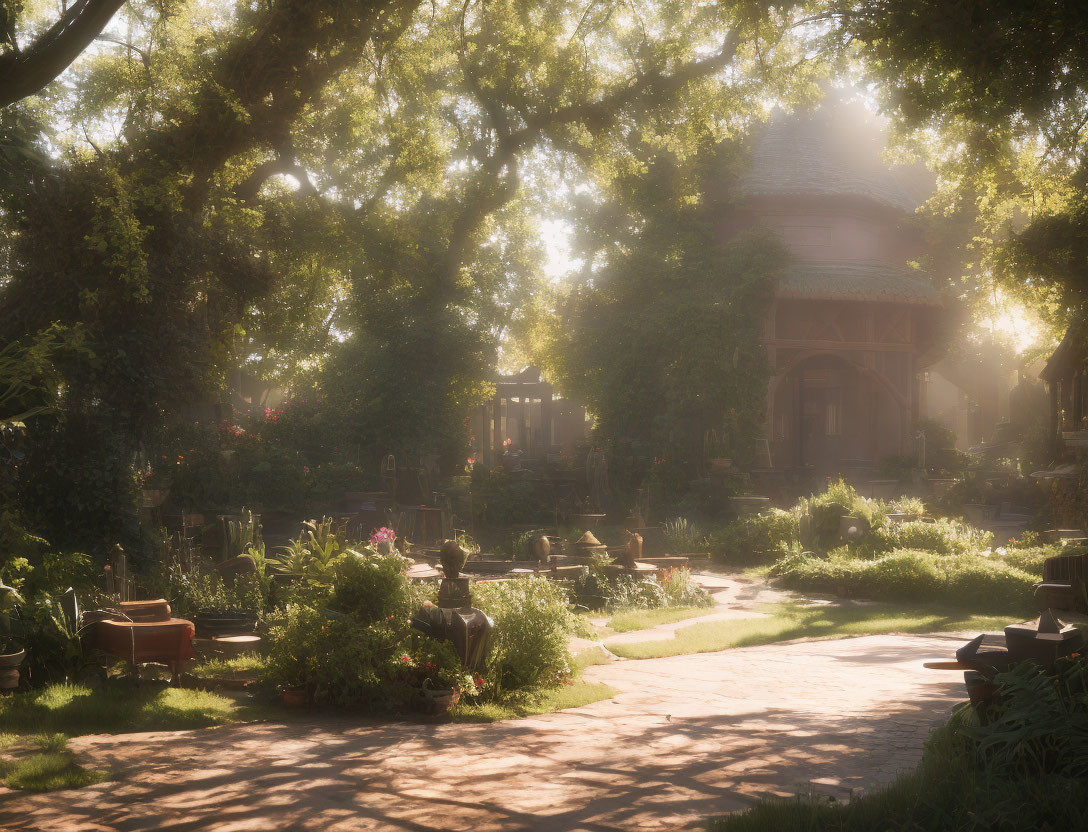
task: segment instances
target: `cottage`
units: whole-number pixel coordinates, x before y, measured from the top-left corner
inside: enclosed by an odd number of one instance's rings
[[[767,316],[764,338],[772,374],[767,393],[767,461],[773,469],[808,468],[820,475],[869,471],[885,457],[909,452],[911,422],[924,412],[918,374],[934,361],[940,301],[929,276],[907,264],[923,250],[920,236],[903,222],[922,201],[926,182],[890,170],[880,158],[885,139],[875,120],[860,107],[834,102],[812,111],[775,118],[754,137],[750,167],[742,181],[743,199],[723,213],[721,227],[724,238],[756,224],[777,230],[793,257]]]

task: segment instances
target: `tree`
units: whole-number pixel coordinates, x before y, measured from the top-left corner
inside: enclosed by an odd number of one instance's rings
[[[864,0],[840,5],[842,31],[857,41],[863,62],[883,87],[885,99],[904,139],[937,167],[940,189],[932,207],[940,222],[956,216],[963,227],[962,252],[971,281],[983,298],[995,291],[994,280],[1061,324],[1071,305],[1083,304],[1085,296],[1083,239],[1087,217],[1083,202],[1088,120],[1088,11],[1082,3],[1065,0],[1027,4],[1008,0],[987,3],[980,0]]]
[[[703,154],[682,165],[667,154],[653,154],[646,175],[633,177],[615,193],[615,200],[586,219],[586,267],[576,288],[561,304],[560,323],[543,338],[537,356],[569,390],[583,399],[596,418],[595,439],[610,451],[630,498],[657,462],[657,476],[667,471],[683,485],[701,475],[707,451],[734,458],[740,466],[749,461],[763,422],[768,371],[760,337],[779,271],[785,264],[787,254],[773,235],[753,233],[728,242],[722,239],[718,221],[736,175],[737,147],[708,146]]]
[[[650,144],[687,158],[709,138],[721,140],[761,113],[766,88],[809,87],[823,67],[823,45],[809,43],[806,4],[752,1],[708,6],[687,0],[621,5],[549,0],[420,4],[414,0],[270,0],[258,4],[128,3],[118,44],[76,67],[75,95],[58,94],[36,103],[39,118],[62,113],[76,130],[51,139],[58,151],[35,164],[4,167],[2,217],[10,225],[9,275],[0,282],[0,343],[21,339],[58,321],[83,324],[99,361],[65,365],[67,435],[43,443],[41,454],[93,470],[131,471],[146,434],[171,413],[213,390],[243,362],[281,380],[323,363],[330,384],[341,379],[341,400],[359,440],[378,450],[398,443],[419,453],[451,450],[462,431],[459,413],[482,393],[501,335],[526,305],[540,270],[533,222],[551,187],[598,189],[642,164],[631,148]],[[424,447],[434,435],[448,438],[441,449]],[[87,490],[87,483],[71,477],[69,490]],[[66,488],[59,472],[49,490]]]

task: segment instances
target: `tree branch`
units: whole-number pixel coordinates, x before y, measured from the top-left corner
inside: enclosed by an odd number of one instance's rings
[[[62,73],[104,29],[125,0],[79,0],[67,9],[56,23],[24,51],[11,53],[0,57],[0,107],[6,106],[40,91]]]
[[[290,175],[299,182],[299,191],[309,196],[319,196],[319,192],[310,180],[307,172],[297,161],[292,151],[286,150],[280,152],[276,158],[269,160],[258,165],[250,175],[235,188],[235,195],[238,199],[248,202],[256,198],[265,182],[272,176],[279,174]]]
[[[585,102],[527,116],[525,126],[513,131],[499,132],[497,150],[485,161],[474,186],[469,189],[468,195],[459,198],[463,206],[453,222],[443,273],[445,280],[452,282],[460,268],[471,237],[486,218],[509,202],[515,196],[519,182],[516,166],[518,152],[539,140],[546,129],[564,124],[582,122],[599,129],[609,126],[624,108],[646,99],[667,97],[676,93],[688,83],[714,74],[732,63],[742,38],[737,30],[731,30],[727,35],[720,50],[712,56],[683,65],[671,73],[656,71],[648,73],[597,101]],[[485,98],[482,102],[490,114],[492,110]],[[473,83],[474,91],[479,95],[479,88]],[[505,168],[506,177],[500,177]]]

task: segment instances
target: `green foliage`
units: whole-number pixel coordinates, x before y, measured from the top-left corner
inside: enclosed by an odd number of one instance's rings
[[[477,523],[491,527],[554,522],[554,507],[549,504],[544,493],[536,482],[502,471],[489,471],[480,466],[475,466],[472,473],[473,512]]]
[[[331,616],[324,610],[302,605],[289,605],[283,621],[270,629],[265,678],[274,683],[286,687],[309,686],[316,701],[380,711],[404,705],[408,697],[406,686],[396,684],[403,674],[402,666],[409,663],[401,659],[406,656],[407,622],[403,619],[389,623],[360,620],[351,616]]]
[[[980,767],[1002,778],[1013,779],[1045,773],[1080,779],[1088,778],[1088,658],[1079,656],[1057,660],[1053,671],[1047,671],[1034,662],[1023,662],[996,676],[994,680],[1000,695],[1000,704],[993,719],[987,725],[966,728],[965,733],[974,743],[972,750]]]
[[[1016,547],[1011,546],[1003,550],[999,549],[994,552],[1005,562],[1030,574],[1042,577],[1044,561],[1048,558],[1064,554],[1071,555],[1088,553],[1088,548],[1082,547],[1065,547],[1056,545],[1040,545]]]
[[[677,517],[665,522],[663,531],[667,547],[667,551],[677,553],[690,553],[697,552],[705,546],[707,540],[696,524],[683,517]]]
[[[570,609],[564,589],[546,578],[534,576],[516,580],[487,582],[477,585],[474,590],[474,603],[492,618],[494,625],[487,679],[486,698],[499,702],[516,702],[538,698],[547,690],[563,682],[571,673],[571,660],[567,647],[567,638],[576,631],[576,617]]]
[[[800,528],[798,510],[786,511],[779,509],[773,509],[756,515],[743,515],[724,527],[708,535],[707,542],[711,555],[715,560],[734,566],[744,566],[766,564],[772,562],[799,545]]]
[[[173,613],[178,617],[191,618],[203,611],[259,612],[270,608],[272,600],[272,586],[267,572],[239,575],[228,584],[208,560],[197,558],[191,563],[183,563],[179,558],[169,558],[152,577],[152,585],[157,593],[169,601]]]
[[[480,702],[524,702],[537,698],[569,676],[567,637],[576,630],[578,619],[568,608],[564,589],[542,578],[480,584],[474,591],[475,603],[495,620],[491,653],[484,677],[476,680],[466,674],[450,644],[422,636],[409,628],[410,616],[423,602],[427,589],[408,582],[400,555],[380,556],[360,547],[345,549],[330,561],[327,588],[299,592],[270,628],[268,657],[263,676],[271,683],[286,687],[305,687],[318,702],[373,711],[401,711],[409,706],[421,687],[436,689],[456,688]]]
[[[939,555],[917,550],[897,549],[874,559],[855,558],[843,549],[823,558],[806,553],[792,554],[778,561],[771,571],[788,587],[801,590],[834,593],[842,589],[858,597],[889,601],[916,602],[942,601],[981,610],[1030,610],[1034,584],[1038,578],[996,558],[988,558],[975,554]]]
[[[955,554],[976,554],[990,547],[994,541],[992,534],[956,520],[941,518],[934,521],[910,521],[898,523],[885,523],[873,529],[870,536],[855,547],[858,552],[878,554],[896,549],[917,549],[944,555]]]
[[[571,592],[573,602],[585,608],[606,610],[610,612],[633,609],[652,609],[697,606],[711,606],[713,602],[708,593],[692,581],[690,570],[686,568],[668,569],[660,580],[656,577],[639,578],[626,573],[619,567],[614,565],[609,555],[596,555],[586,570],[573,581]]]
[[[337,559],[332,570],[332,591],[329,603],[329,609],[366,621],[381,621],[395,618],[406,619],[410,614],[411,593],[404,575],[404,563],[399,555],[382,556],[378,555],[360,556],[348,550],[349,555]]]
[[[759,342],[764,312],[772,299],[776,276],[786,260],[780,244],[773,238],[749,233],[723,246],[713,210],[690,192],[706,184],[703,177],[728,178],[730,168],[714,151],[682,161],[644,147],[646,174],[625,180],[615,203],[599,208],[606,225],[622,213],[630,230],[606,241],[590,231],[582,282],[565,301],[561,321],[538,357],[597,416],[596,440],[611,451],[610,483],[628,501],[653,473],[661,499],[675,499],[676,489],[667,487],[693,480],[704,455],[706,438],[713,433],[719,451],[743,464],[752,457],[752,443],[760,431],[768,370]],[[601,227],[601,218],[587,218],[586,228]],[[604,258],[604,268],[589,267]],[[630,456],[629,465],[618,460]]]

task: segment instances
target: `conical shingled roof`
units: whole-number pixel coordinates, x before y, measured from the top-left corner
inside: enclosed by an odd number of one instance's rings
[[[895,302],[926,306],[941,306],[941,301],[930,277],[920,270],[877,262],[860,262],[794,261],[787,266],[779,282],[776,293],[778,297],[862,301]]]
[[[830,99],[814,110],[773,114],[768,123],[752,135],[749,168],[741,180],[741,191],[748,196],[845,197],[858,198],[902,212],[912,212],[924,201],[925,195],[904,169],[893,171],[881,157],[886,140],[880,120],[859,104]]]

